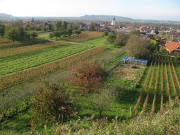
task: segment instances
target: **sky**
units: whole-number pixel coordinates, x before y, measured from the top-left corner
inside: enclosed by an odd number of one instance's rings
[[[0,13],[5,13],[10,14],[16,16],[36,16],[69,17],[74,17],[86,15],[114,15],[133,18],[136,19],[145,19],[168,20],[175,20],[180,21],[180,0],[0,0]]]

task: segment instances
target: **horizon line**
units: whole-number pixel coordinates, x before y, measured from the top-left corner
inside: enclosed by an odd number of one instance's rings
[[[6,13],[0,13],[1,14],[9,15],[15,17],[17,17],[22,18],[20,17],[24,18],[22,17],[32,18],[36,18],[40,17],[45,18],[76,18],[86,16],[110,16],[117,17],[121,17],[129,19],[143,21],[143,20],[146,21],[169,21],[176,22],[180,22],[180,20],[178,19],[153,19],[143,18],[145,19],[139,18],[129,17],[118,15],[111,15],[99,14],[95,15],[97,14],[86,14],[78,16],[17,16],[12,14]]]

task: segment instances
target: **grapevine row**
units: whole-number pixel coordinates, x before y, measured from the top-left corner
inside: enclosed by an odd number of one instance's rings
[[[50,48],[39,53],[24,55],[26,56],[17,56],[3,59],[0,63],[0,75],[5,75],[11,73],[16,72],[33,67],[41,65],[47,63],[55,61],[59,59],[60,59],[77,54],[84,51],[96,47],[91,45],[85,45],[81,44],[79,45],[75,45],[64,47]]]
[[[162,113],[164,109],[163,104],[164,94],[164,90],[163,79],[164,81],[163,74],[163,68],[164,70],[163,65],[164,67],[163,60],[163,56],[162,58],[161,71],[161,103],[160,110]]]
[[[155,107],[157,94],[157,90],[159,78],[159,59],[158,62],[158,71],[156,73],[156,80],[154,92],[154,95],[152,107],[152,113],[156,112],[155,111]]]
[[[179,105],[180,104],[178,95],[177,94],[177,93],[174,81],[172,74],[170,63],[169,59],[168,61],[169,65],[168,63],[169,67],[170,75],[172,83],[173,89],[175,95],[176,101]]]
[[[167,59],[165,56],[165,66],[166,80],[167,89],[169,100],[170,105],[172,106],[172,101],[170,92],[170,88],[168,78],[167,66],[166,62],[167,62],[166,58]]]
[[[178,79],[177,74],[175,70],[174,64],[172,62],[172,66],[176,80],[176,81],[178,85],[179,91],[180,89],[180,84]]]

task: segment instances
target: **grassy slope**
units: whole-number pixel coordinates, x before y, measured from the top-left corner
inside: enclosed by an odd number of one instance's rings
[[[42,32],[44,33],[40,33],[38,34],[38,38],[42,39],[46,39],[49,40],[50,39],[49,36],[50,32]]]
[[[91,119],[89,120],[83,119],[73,120],[67,123],[62,124],[58,124],[44,127],[41,131],[37,131],[38,126],[35,123],[34,129],[35,129],[34,133],[37,134],[42,135],[46,134],[47,135],[57,135],[61,134],[66,135],[82,135],[86,134],[91,135],[96,135],[94,134],[103,135],[109,134],[116,135],[168,135],[179,135],[180,133],[180,121],[179,108],[174,108],[172,109],[167,109],[162,113],[147,115],[141,115],[133,119],[122,122],[117,120],[118,119],[114,119],[111,121],[107,121],[106,119],[98,120]],[[24,130],[22,132],[18,132],[18,129],[22,126],[22,122],[20,125],[19,123],[19,128],[13,128],[15,129],[10,131],[8,130],[4,131],[0,131],[0,134],[5,135],[29,135],[31,131],[30,125]],[[23,116],[19,119],[23,122]]]
[[[110,77],[109,77],[105,83],[106,84],[116,87],[116,88],[119,87],[118,92],[119,90],[120,94],[119,100],[114,102],[112,108],[108,111],[104,112],[103,115],[106,116],[113,118],[118,115],[121,119],[124,119],[130,116],[130,108],[134,106],[136,100],[139,94],[139,88],[133,91],[119,89],[123,87],[131,89],[136,83],[136,79],[139,78],[144,70],[143,68],[137,69],[137,70],[133,76],[134,77],[135,75],[135,81],[131,78],[124,80],[124,78],[128,77],[128,76],[133,74],[132,70],[128,73],[127,74],[127,69],[131,70],[131,68],[123,67],[125,66],[121,66],[114,70],[113,72]],[[4,122],[4,132],[8,132],[9,129],[12,134],[18,133],[16,134],[22,134],[25,132],[30,131],[30,127],[29,120],[31,119],[30,112],[23,112],[21,115],[21,113],[9,121]],[[91,103],[91,96],[85,97],[83,96],[79,98],[79,102],[81,107],[80,114],[80,116],[89,116],[93,114],[98,114],[92,110],[90,106],[91,106],[90,101]],[[119,62],[119,60],[122,56],[122,54],[121,54],[111,58],[110,59],[105,67],[108,69],[112,68],[115,65]],[[141,87],[143,83],[146,76],[147,70],[149,68],[147,68],[140,82]],[[81,44],[88,45],[92,45],[95,43],[94,40],[90,40],[92,41],[85,42]],[[97,45],[102,45],[105,43],[100,40],[96,40]],[[112,127],[112,125],[108,123],[107,125],[110,125],[104,130],[112,132],[108,127],[114,128],[116,127]],[[71,124],[73,124],[80,127],[83,131],[80,132],[85,133],[81,126],[83,125],[79,125],[75,124],[77,122]],[[97,133],[97,131],[87,130],[87,132],[92,132]],[[83,124],[88,125],[87,121],[82,121]],[[116,52],[113,48],[110,52]],[[101,130],[102,134],[105,134],[105,131]],[[104,60],[106,55],[102,54]],[[157,66],[155,69],[155,74],[157,71]],[[42,129],[42,127],[38,127],[38,125],[37,124],[37,128]],[[153,83],[153,89],[155,84],[156,83]],[[72,127],[76,129],[79,127]],[[114,53],[110,54],[113,55]],[[124,71],[123,72],[123,73],[120,72]],[[78,45],[80,44],[79,42]],[[176,68],[177,70],[177,65]],[[117,75],[119,74],[120,76]],[[49,127],[48,130],[50,129]]]
[[[10,130],[19,129],[14,131],[16,132],[24,132],[25,128],[26,130],[30,130],[27,128],[29,125],[29,123],[28,123],[31,118],[30,115],[26,115],[29,113],[25,112],[23,113],[18,115],[14,118],[9,121],[4,122],[4,123],[2,124],[6,126],[6,130]],[[117,57],[118,58],[122,57],[121,50],[120,51],[116,51],[120,49],[115,49],[111,48],[102,54],[98,54],[98,55],[90,59],[95,59],[95,60],[99,59],[101,60],[105,59],[106,60],[108,56],[113,56],[110,60],[108,59],[109,60],[111,64],[110,64],[112,67],[112,60],[114,64],[116,64],[120,61],[117,61]],[[79,102],[84,104],[81,104],[81,108],[82,108],[80,116],[91,115],[94,113],[93,110],[89,109],[89,98],[84,98],[83,96],[81,97],[80,98]],[[32,91],[31,89],[27,88],[24,88],[24,91],[23,88],[24,87],[22,84],[20,89],[17,85],[16,87],[18,88],[12,88],[13,92],[14,91],[13,93],[22,93],[22,90],[24,94],[26,90],[27,89],[29,90],[27,91]],[[108,112],[106,112],[109,117],[110,115],[113,117],[114,117],[122,110],[118,110],[116,107]],[[53,75],[49,76],[48,80],[54,80],[54,78],[58,78],[58,76],[62,76],[61,72],[57,72]],[[118,103],[114,104],[118,107],[119,103],[117,104]],[[31,85],[25,84],[31,87],[32,83]],[[36,80],[36,85],[38,85],[37,82]],[[14,90],[14,89],[18,89],[15,91]],[[59,80],[60,82],[62,81],[60,80]],[[33,90],[33,87],[32,88]],[[23,124],[25,125],[22,125]]]
[[[65,40],[77,42],[81,41],[85,41],[99,37],[102,37],[103,33],[103,32],[89,31],[83,31],[80,35],[74,36],[76,37],[65,38]]]

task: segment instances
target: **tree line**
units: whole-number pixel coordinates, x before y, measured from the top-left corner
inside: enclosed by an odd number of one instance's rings
[[[12,25],[10,26],[0,25],[0,37],[6,38],[13,41],[24,41],[33,40],[38,36],[36,32],[29,32],[25,31],[24,27],[23,27],[19,25]]]
[[[41,31],[43,30],[45,32],[51,32],[49,36],[51,37],[49,38],[56,38],[56,39],[60,37],[68,37],[73,35],[77,35],[81,33],[81,31],[78,26],[72,24],[65,21],[57,21],[53,24],[45,23],[44,25],[40,26],[34,25],[36,24],[22,26],[17,24],[9,25],[11,26],[0,25],[0,37],[6,38],[13,41],[21,41],[34,40],[38,35],[36,31]],[[34,32],[31,32],[32,31]]]
[[[126,49],[128,54],[128,56],[138,58],[148,58],[153,53],[155,53],[159,51],[159,47],[156,41],[151,41],[144,39],[141,35],[140,37],[140,32],[135,30],[131,32],[127,34],[128,33],[109,33],[105,32],[104,35],[107,36],[107,41],[112,44],[117,48],[123,47],[123,45]]]
[[[81,33],[81,31],[77,26],[73,26],[73,24],[69,23],[68,23],[65,21],[56,21],[53,27],[53,31],[50,35],[50,39],[51,38],[55,37],[57,39],[59,37],[68,37],[72,35],[77,35]]]

